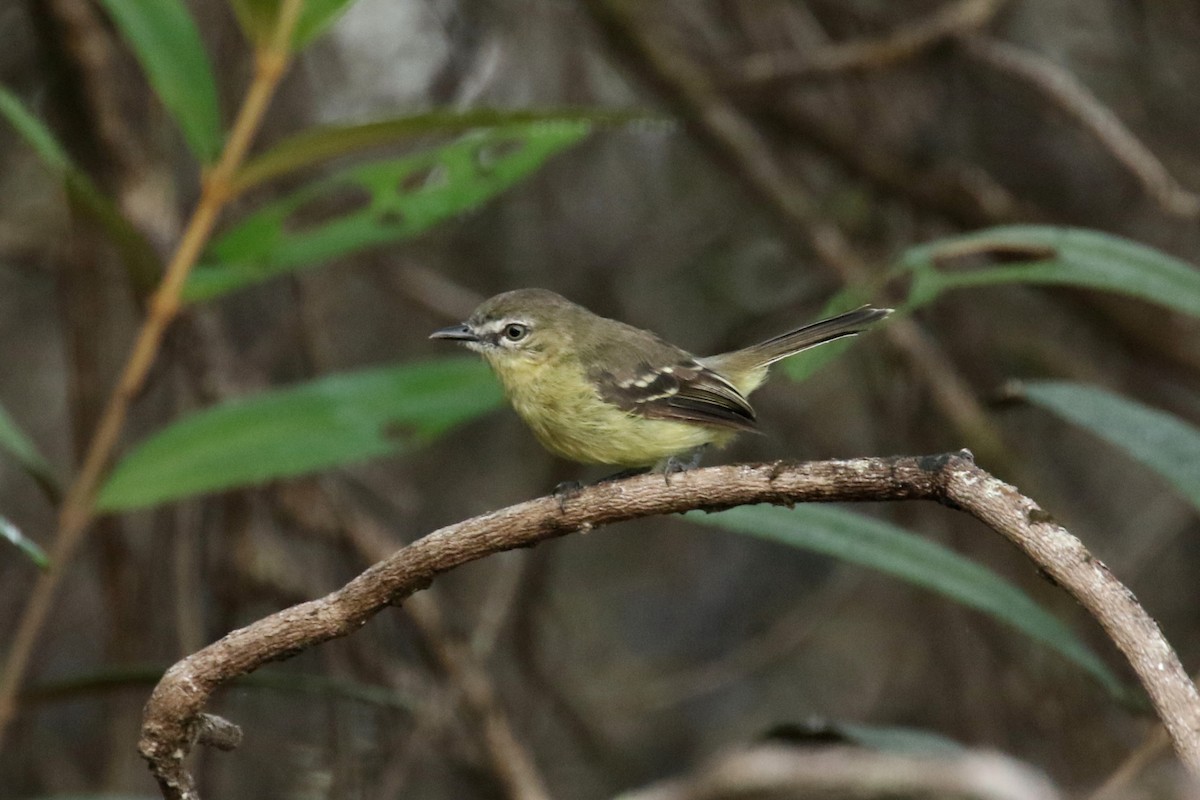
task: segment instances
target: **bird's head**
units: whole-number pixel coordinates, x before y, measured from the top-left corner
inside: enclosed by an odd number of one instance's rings
[[[520,289],[497,295],[483,302],[464,323],[434,331],[429,338],[457,341],[482,355],[495,366],[501,368],[522,363],[534,363],[543,361],[569,346],[573,318],[589,312],[557,294],[543,289]]]

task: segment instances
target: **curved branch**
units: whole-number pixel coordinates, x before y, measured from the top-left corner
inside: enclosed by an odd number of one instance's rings
[[[720,466],[670,476],[651,474],[590,487],[561,504],[553,497],[539,498],[442,528],[408,545],[326,597],[288,608],[243,628],[177,663],[166,673],[146,705],[140,747],[166,798],[199,798],[184,761],[196,738],[204,707],[215,690],[233,678],[326,641],[353,633],[382,609],[429,585],[434,577],[457,566],[495,553],[633,518],[694,510],[721,510],[742,504],[930,499],[971,514],[1013,542],[1093,615],[1128,659],[1151,697],[1180,757],[1191,770],[1200,772],[1200,696],[1157,626],[1132,595],[1082,544],[1031,500],[976,466],[968,451],[937,456],[874,458],[818,462]]]

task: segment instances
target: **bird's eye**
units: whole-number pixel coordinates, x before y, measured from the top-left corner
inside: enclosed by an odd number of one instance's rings
[[[529,327],[519,323],[510,323],[504,329],[503,335],[508,341],[515,342],[522,340],[528,335]]]

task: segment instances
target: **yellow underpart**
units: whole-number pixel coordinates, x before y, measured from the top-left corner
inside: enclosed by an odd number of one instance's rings
[[[725,428],[667,420],[648,419],[622,410],[601,398],[578,364],[558,362],[551,370],[541,359],[488,357],[513,407],[547,449],[560,456],[574,461],[626,467],[652,466],[671,456],[685,453],[702,445],[724,446],[737,432]]]

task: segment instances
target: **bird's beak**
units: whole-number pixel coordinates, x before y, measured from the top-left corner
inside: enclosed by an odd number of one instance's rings
[[[479,338],[465,322],[460,324],[451,326],[437,330],[430,334],[429,339],[440,339],[453,340],[467,342],[478,342]]]

